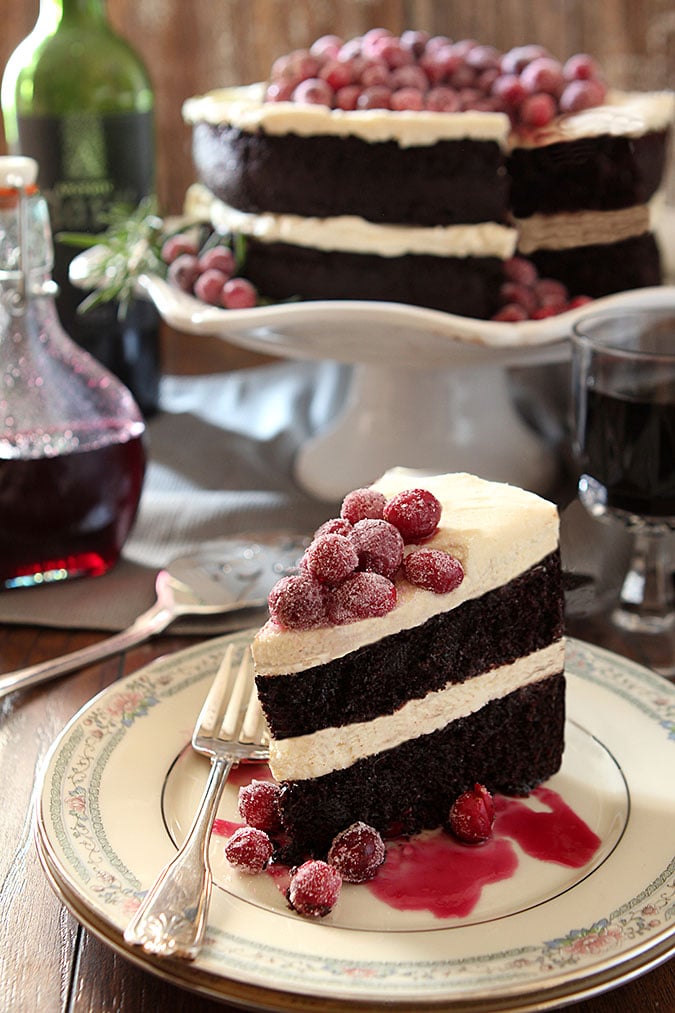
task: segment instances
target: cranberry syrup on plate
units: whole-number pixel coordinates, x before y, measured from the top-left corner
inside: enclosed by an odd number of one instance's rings
[[[600,839],[555,790],[540,785],[529,797],[534,806],[525,799],[494,795],[495,819],[492,837],[482,844],[466,845],[443,830],[427,832],[408,838],[401,837],[388,840],[386,860],[373,879],[363,885],[382,902],[400,911],[427,910],[437,918],[459,918],[469,916],[479,902],[483,888],[492,883],[511,878],[518,870],[519,860],[515,844],[529,856],[541,862],[554,863],[571,868],[581,868],[592,859],[601,843]],[[233,772],[235,784],[244,786],[253,778],[260,780],[271,778],[266,768],[257,767],[255,774],[243,767]],[[289,870],[285,865],[273,864],[267,870],[283,894],[289,883]],[[217,819],[212,832],[224,838],[231,836],[243,823]]]

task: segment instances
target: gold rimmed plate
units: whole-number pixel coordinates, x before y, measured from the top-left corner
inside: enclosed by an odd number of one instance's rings
[[[36,839],[40,857],[52,887],[79,920],[115,950],[178,985],[257,1010],[370,1010],[385,1002],[397,1009],[518,1010],[547,1009],[569,996],[585,997],[627,980],[665,960],[675,950],[675,805],[670,774],[675,753],[675,687],[626,660],[573,640],[568,645],[568,714],[565,758],[560,772],[547,784],[596,832],[601,844],[588,865],[573,869],[520,857],[513,877],[485,888],[473,912],[462,918],[436,918],[429,911],[398,912],[379,901],[364,887],[347,887],[331,916],[317,923],[291,913],[271,877],[245,877],[229,869],[222,855],[222,835],[213,834],[212,857],[216,882],[205,949],[194,963],[166,962],[130,950],[122,934],[141,896],[184,833],[206,774],[206,766],[187,749],[193,721],[228,642],[248,650],[251,631],[216,639],[159,660],[101,692],[74,717],[55,741],[42,771],[37,800]],[[236,820],[236,778],[225,794],[219,819]]]

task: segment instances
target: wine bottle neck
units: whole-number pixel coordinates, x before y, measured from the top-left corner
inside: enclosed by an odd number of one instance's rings
[[[93,23],[104,24],[106,20],[106,5],[105,0],[40,0],[40,16],[57,23]]]

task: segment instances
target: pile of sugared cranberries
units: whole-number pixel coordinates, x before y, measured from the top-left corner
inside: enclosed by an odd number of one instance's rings
[[[225,856],[229,862],[243,873],[251,875],[257,874],[265,870],[272,859],[274,848],[270,834],[280,829],[280,813],[278,805],[281,788],[276,782],[254,780],[240,788],[238,801],[239,813],[246,825],[235,830],[225,846]]]
[[[206,303],[227,309],[245,309],[255,307],[258,301],[258,293],[250,281],[237,275],[236,259],[231,248],[222,242],[200,251],[195,241],[188,234],[180,233],[168,238],[163,244],[161,254],[168,267],[167,277],[171,284]]]
[[[435,532],[441,516],[442,505],[432,493],[424,489],[405,490],[387,501],[383,494],[371,487],[348,492],[342,503],[340,517],[330,519],[320,526],[301,560],[298,574],[282,577],[273,587],[268,598],[270,618],[281,629],[312,629],[330,624],[338,625],[385,615],[395,607],[397,599],[395,580],[400,578],[439,595],[453,590],[463,581],[464,573],[460,562],[449,554],[436,549],[416,548],[405,554],[405,544],[421,544]]]
[[[541,320],[584,305],[592,301],[590,296],[578,295],[571,297],[566,286],[560,281],[548,278],[540,278],[536,266],[528,259],[516,256],[505,262],[504,268],[505,280],[500,289],[499,295],[501,306],[491,319],[495,321],[508,322],[519,322],[525,320]]]
[[[274,61],[266,93],[266,101],[318,104],[346,111],[378,108],[400,111],[462,112],[469,110],[506,113],[517,130],[531,130],[547,126],[560,114],[577,112],[603,103],[607,91],[594,58],[580,53],[561,63],[540,45],[517,46],[505,53],[471,39],[457,41],[419,31],[405,31],[400,37],[383,28],[376,28],[347,42],[335,35],[322,36],[308,49],[297,50]]]

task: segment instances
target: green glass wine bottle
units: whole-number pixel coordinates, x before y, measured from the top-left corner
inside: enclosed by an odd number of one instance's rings
[[[39,187],[47,199],[54,235],[63,232],[99,233],[107,227],[106,216],[112,206],[127,205],[133,207],[154,191],[155,152],[154,139],[154,98],[151,83],[142,61],[126,41],[112,30],[107,18],[104,0],[40,0],[40,11],[35,27],[10,56],[2,78],[1,101],[7,143],[11,153],[31,156],[39,162]],[[115,303],[104,303],[82,315],[76,308],[87,294],[69,284],[68,267],[77,250],[56,240],[54,278],[59,286],[58,309],[65,331],[109,368],[129,387],[146,416],[156,410],[159,384],[159,318],[152,304],[139,298],[121,319]]]

